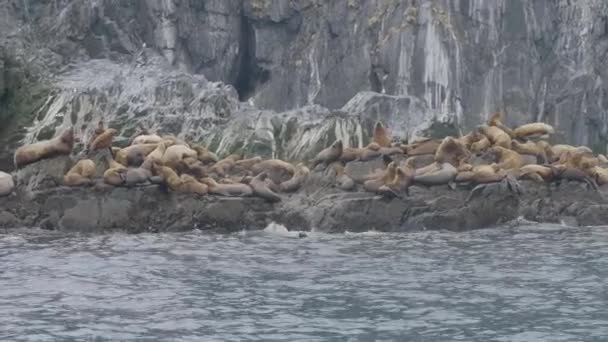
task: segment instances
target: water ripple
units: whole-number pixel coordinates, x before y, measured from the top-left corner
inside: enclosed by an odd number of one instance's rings
[[[526,225],[456,234],[448,232],[425,232],[409,234],[353,233],[334,235],[311,233],[305,239],[276,227],[264,232],[243,232],[231,235],[208,235],[197,231],[179,234],[149,234],[67,235],[34,230],[12,231],[0,233],[0,315],[3,319],[0,340],[29,341],[83,340],[94,341],[164,340],[181,341],[219,340],[282,341],[361,341],[376,340],[441,341],[602,341],[608,334],[608,297],[605,282],[608,272],[608,230],[604,228],[574,229],[557,225]]]

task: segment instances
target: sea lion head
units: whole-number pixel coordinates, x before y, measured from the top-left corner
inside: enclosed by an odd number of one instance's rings
[[[105,131],[106,132],[110,135],[112,136],[116,136],[118,134],[118,130],[113,128],[110,128]]]
[[[378,151],[380,149],[380,145],[378,143],[374,142],[370,143],[367,147],[369,149],[374,151]]]
[[[63,132],[62,133],[60,137],[61,141],[68,144],[73,144],[75,140],[74,131],[73,126],[71,126]]]
[[[338,139],[340,140],[337,140],[333,143],[331,147],[335,149],[339,149],[342,150],[343,148],[343,144],[342,140]]]

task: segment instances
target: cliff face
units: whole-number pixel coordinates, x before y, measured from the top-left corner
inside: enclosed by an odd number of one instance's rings
[[[81,127],[102,116],[119,128],[126,137],[139,125],[205,141],[223,153],[240,148],[252,153],[298,158],[308,156],[327,142],[340,136],[352,145],[362,145],[374,119],[383,118],[401,137],[416,135],[432,120],[447,121],[468,130],[496,110],[504,111],[509,125],[541,120],[556,126],[560,140],[605,150],[608,130],[606,87],[607,74],[602,64],[608,51],[608,3],[602,0],[559,1],[505,0],[355,0],[333,1],[305,0],[105,0],[87,1],[65,0],[13,0],[0,3],[0,115],[27,116],[26,131],[14,138],[16,130],[0,132],[13,143],[43,138],[72,123]],[[41,101],[29,101],[29,106],[14,106],[16,99],[30,97]],[[42,86],[47,90],[44,96],[30,90]],[[7,109],[19,107],[21,114]]]

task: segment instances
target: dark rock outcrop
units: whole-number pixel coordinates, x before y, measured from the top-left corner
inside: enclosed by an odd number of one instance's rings
[[[116,188],[101,184],[90,187],[72,188],[58,186],[42,180],[54,179],[52,175],[44,177],[34,171],[42,166],[59,168],[66,161],[63,157],[37,163],[20,170],[17,176],[20,185],[15,194],[0,199],[0,228],[39,226],[46,229],[71,230],[93,232],[117,229],[135,232],[188,230],[192,229],[230,231],[262,229],[272,222],[281,223],[291,229],[335,232],[352,231],[409,231],[442,229],[456,231],[484,228],[509,222],[521,217],[536,222],[563,222],[573,225],[605,225],[608,221],[608,204],[603,191],[596,192],[579,183],[564,183],[558,186],[522,181],[523,195],[514,194],[504,183],[490,184],[480,191],[471,192],[467,187],[451,190],[448,186],[426,187],[412,186],[409,197],[389,199],[369,193],[341,191],[318,172],[295,194],[281,194],[282,202],[272,204],[256,197],[238,198],[187,195],[167,192],[154,185],[131,188]],[[375,162],[348,164],[351,170],[372,168]]]

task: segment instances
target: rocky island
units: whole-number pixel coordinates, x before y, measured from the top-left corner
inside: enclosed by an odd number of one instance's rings
[[[603,186],[607,127],[603,67],[605,19],[600,15],[607,5],[601,1],[589,1],[568,6],[552,3],[449,1],[402,1],[361,0],[326,3],[314,1],[225,0],[198,2],[161,1],[87,2],[68,1],[60,4],[9,1],[0,5],[0,169],[13,174],[14,191],[0,199],[0,227],[38,226],[48,229],[91,231],[122,229],[136,232],[194,229],[235,230],[263,228],[272,221],[300,230],[346,231],[404,231],[428,229],[462,230],[487,227],[521,218],[541,222],[564,222],[570,225],[600,225],[608,223]],[[500,176],[492,182],[462,182],[431,185],[413,182],[393,196],[367,190],[363,182],[348,191],[341,189],[339,168],[315,169],[296,192],[280,193],[280,201],[269,202],[265,198],[183,193],[167,188],[167,175],[162,176],[161,185],[144,183],[126,188],[120,173],[117,187],[103,180],[102,158],[87,151],[87,143],[95,138],[95,125],[102,120],[114,133],[111,140],[117,149],[126,149],[139,134],[158,134],[199,144],[223,159],[237,153],[242,158],[309,162],[338,140],[347,148],[368,149],[375,141],[376,122],[383,122],[391,130],[391,140],[384,148],[402,148],[403,161],[420,154],[411,152],[420,144],[430,140],[438,144],[427,154],[436,158],[413,169],[449,163],[460,174],[477,172],[480,165],[495,165],[489,173]],[[41,159],[13,170],[15,149],[59,136],[70,128],[78,139],[68,154]],[[503,147],[520,155],[530,154],[524,147],[511,145],[511,139],[521,145],[543,141],[566,144],[578,150],[551,158],[532,154],[542,171],[518,172],[528,163],[505,164],[495,150]],[[469,131],[480,135],[466,144],[466,150],[488,162],[469,162],[469,156],[447,161],[437,157],[436,149],[445,136],[463,140]],[[90,158],[98,169],[87,186],[64,186],[64,176],[78,161]],[[358,179],[387,166],[381,157],[349,160],[343,164],[346,174]],[[552,128],[550,136],[529,138],[509,131],[528,123],[544,123]],[[584,173],[573,180],[548,167],[564,166]],[[139,168],[143,161],[124,163],[124,168]],[[498,130],[508,135],[508,145],[496,136]],[[175,169],[177,176],[192,174]],[[542,172],[551,169],[550,180]],[[395,165],[406,167],[398,158]],[[511,178],[518,179],[514,190]]]

